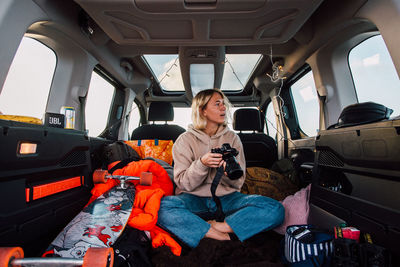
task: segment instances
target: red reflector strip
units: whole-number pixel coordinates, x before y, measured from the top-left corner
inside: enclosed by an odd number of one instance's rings
[[[82,184],[82,177],[80,176],[76,176],[78,177],[75,177],[64,180],[51,183],[35,186],[32,187],[32,200],[40,199],[41,198],[58,193],[64,191],[81,186]],[[28,203],[30,200],[30,188],[26,188],[26,199]]]
[[[30,191],[30,188],[26,188],[26,202],[29,202],[30,198],[29,200]]]

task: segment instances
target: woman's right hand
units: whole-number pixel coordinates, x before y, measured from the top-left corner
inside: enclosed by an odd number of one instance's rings
[[[208,152],[201,157],[200,160],[205,166],[213,168],[217,168],[223,164],[222,155],[218,153],[214,153]]]

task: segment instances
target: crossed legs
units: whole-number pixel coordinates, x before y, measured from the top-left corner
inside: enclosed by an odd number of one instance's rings
[[[176,196],[167,196],[162,199],[158,216],[158,225],[174,234],[192,248],[196,247],[203,237],[219,240],[229,240],[231,239],[229,234],[234,233],[241,242],[260,232],[271,229],[282,223],[285,214],[283,206],[277,201],[269,198],[257,195],[246,195],[236,192],[220,197],[225,215],[227,215],[224,222],[208,221],[204,221],[198,214],[209,212],[214,208],[210,198],[196,196],[188,194],[183,194]]]

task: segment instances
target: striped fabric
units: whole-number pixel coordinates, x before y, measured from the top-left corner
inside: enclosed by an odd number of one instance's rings
[[[285,238],[285,250],[284,252],[286,260],[290,263],[295,263],[300,262],[323,255],[324,253],[326,257],[330,257],[333,253],[333,236],[329,234],[320,231],[316,231],[313,226],[309,225],[294,225],[292,226],[288,226],[286,231]],[[300,241],[294,237],[293,232],[302,227],[303,227],[311,231],[314,237],[314,241],[310,243],[307,243]]]

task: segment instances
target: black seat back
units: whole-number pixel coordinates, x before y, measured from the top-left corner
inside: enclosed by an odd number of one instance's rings
[[[185,132],[185,129],[177,125],[167,124],[167,121],[172,121],[174,117],[174,113],[173,108],[171,103],[167,102],[152,102],[149,108],[148,121],[153,121],[153,124],[143,125],[137,128],[132,132],[131,139],[134,140],[155,139],[164,140],[173,140],[173,143],[181,133]],[[164,121],[166,124],[154,124],[155,121]]]
[[[233,118],[233,127],[235,131],[240,131],[239,136],[243,144],[247,167],[261,167],[270,168],[277,159],[277,148],[275,140],[263,132],[264,124],[259,110],[255,109],[243,108],[235,111]],[[254,131],[251,133],[242,133],[242,131]]]

